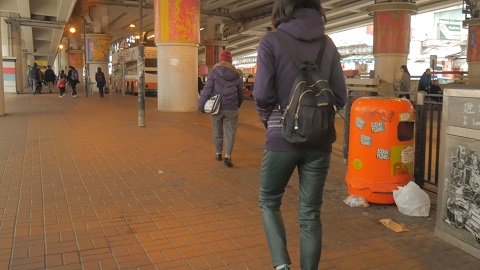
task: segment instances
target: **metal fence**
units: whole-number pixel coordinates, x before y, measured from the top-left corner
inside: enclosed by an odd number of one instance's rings
[[[415,145],[415,155],[414,174],[415,182],[421,187],[432,192],[436,193],[437,191],[439,180],[439,170],[440,158],[439,154],[441,134],[441,130],[442,102],[443,100],[441,95],[426,95],[422,103],[421,101],[422,97],[417,98],[418,101],[415,108],[416,114]]]

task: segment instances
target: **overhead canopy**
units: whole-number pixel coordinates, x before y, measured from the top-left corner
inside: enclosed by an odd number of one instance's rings
[[[349,63],[364,62],[373,62],[374,60],[374,56],[371,54],[367,54],[365,55],[351,55],[343,58],[341,61],[345,63]]]

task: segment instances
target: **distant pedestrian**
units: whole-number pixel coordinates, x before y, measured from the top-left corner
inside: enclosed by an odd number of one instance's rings
[[[428,94],[430,94],[430,89],[432,85],[431,74],[431,69],[429,68],[427,68],[425,72],[422,75],[419,81],[418,87],[418,91],[424,91]]]
[[[435,79],[433,82],[432,86],[431,86],[429,94],[440,95],[443,93],[443,92],[440,86],[439,85],[439,81]],[[443,98],[441,97],[431,97],[432,100],[436,102],[442,102],[443,100]]]
[[[411,76],[408,69],[406,65],[402,65],[401,68],[402,72],[402,76],[399,82],[399,88],[400,92],[404,92],[398,96],[400,97],[403,97],[409,100],[410,100],[410,94],[407,93],[410,92]]]
[[[32,94],[35,95],[37,92],[37,82],[41,80],[41,75],[40,70],[38,67],[37,63],[34,63],[34,65],[30,67],[30,69],[28,73],[29,77],[29,83]]]
[[[221,162],[225,133],[225,147],[226,152],[224,161],[224,165],[228,167],[233,167],[231,156],[234,144],[239,115],[238,110],[242,104],[243,100],[243,83],[240,71],[235,68],[232,64],[232,55],[227,49],[220,52],[219,62],[215,65],[214,69],[209,72],[207,81],[201,93],[198,103],[198,109],[203,112],[206,101],[211,97],[218,94],[222,95],[220,106],[220,112],[217,114],[212,114],[212,119],[214,143],[216,154],[216,159]]]
[[[58,97],[63,97],[65,94],[65,89],[67,82],[67,76],[64,71],[65,70],[61,70],[60,75],[59,73],[57,87],[58,88],[60,92],[60,96]]]
[[[103,98],[104,96],[104,88],[106,84],[106,79],[104,74],[102,71],[101,67],[98,67],[95,75],[95,79],[97,84],[97,86],[99,90],[100,97]]]
[[[48,65],[48,66],[44,74],[44,79],[47,85],[50,94],[51,92],[52,94],[52,90],[55,80],[56,80],[56,76],[53,70],[52,69],[51,65]]]
[[[79,83],[79,78],[78,71],[73,66],[69,66],[69,69],[67,77],[68,77],[68,82],[72,90],[72,97],[77,97],[76,85]]]

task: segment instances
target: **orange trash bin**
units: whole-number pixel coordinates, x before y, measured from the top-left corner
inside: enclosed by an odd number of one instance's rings
[[[394,204],[393,191],[406,184],[413,179],[414,159],[414,110],[411,103],[407,99],[392,98],[364,97],[356,100],[351,107],[348,160],[348,165],[346,177],[347,188],[350,195],[356,195],[364,197],[369,203],[386,204]]]

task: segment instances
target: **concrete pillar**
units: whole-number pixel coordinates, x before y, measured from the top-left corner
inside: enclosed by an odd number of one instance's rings
[[[10,53],[9,52],[9,45],[8,26],[5,21],[5,17],[0,17],[0,30],[1,34],[0,37],[3,54],[4,56],[11,57]]]
[[[21,60],[22,61],[23,69],[24,69],[23,76],[22,80],[23,80],[24,89],[28,87],[28,71],[27,54],[25,53],[23,53],[23,56]]]
[[[24,79],[24,75],[25,71],[24,71],[22,58],[23,54],[22,50],[21,33],[21,28],[19,22],[13,20],[10,24],[11,33],[12,39],[12,47],[13,55],[16,59],[16,92],[18,93],[23,92],[24,88],[28,87],[26,84],[26,80]]]
[[[99,34],[101,33],[105,34],[108,33],[108,7],[106,6],[95,6],[90,8],[89,13],[90,16],[92,21],[93,29],[93,33]]]
[[[388,2],[371,5],[367,9],[368,13],[374,16],[374,38],[373,51],[375,59],[375,77],[389,83],[381,85],[380,91],[393,90],[392,82],[400,79],[400,65],[407,65],[407,58],[409,53],[410,37],[410,19],[412,14],[416,14],[418,10],[417,4],[411,3]]]
[[[0,116],[6,115],[5,114],[5,103],[4,92],[3,65],[3,55],[2,50],[3,46],[0,46]],[[0,37],[2,37],[2,28],[0,25]]]
[[[199,35],[200,21],[200,0],[183,0],[169,1],[155,0],[154,5],[155,29],[155,40],[158,52],[157,56],[158,76],[158,110],[162,111],[179,112],[192,112],[197,110],[198,86],[197,82],[198,66],[198,46],[200,39]]]
[[[208,18],[207,21],[206,34],[206,38],[202,42],[205,46],[205,63],[207,66],[209,71],[213,69],[216,63],[218,63],[219,54],[227,44],[227,42],[221,39],[223,26],[223,20],[219,18]]]
[[[474,19],[469,19],[463,22],[463,26],[468,26],[468,37],[467,52],[468,74],[468,84],[480,84],[480,21],[479,17]]]

